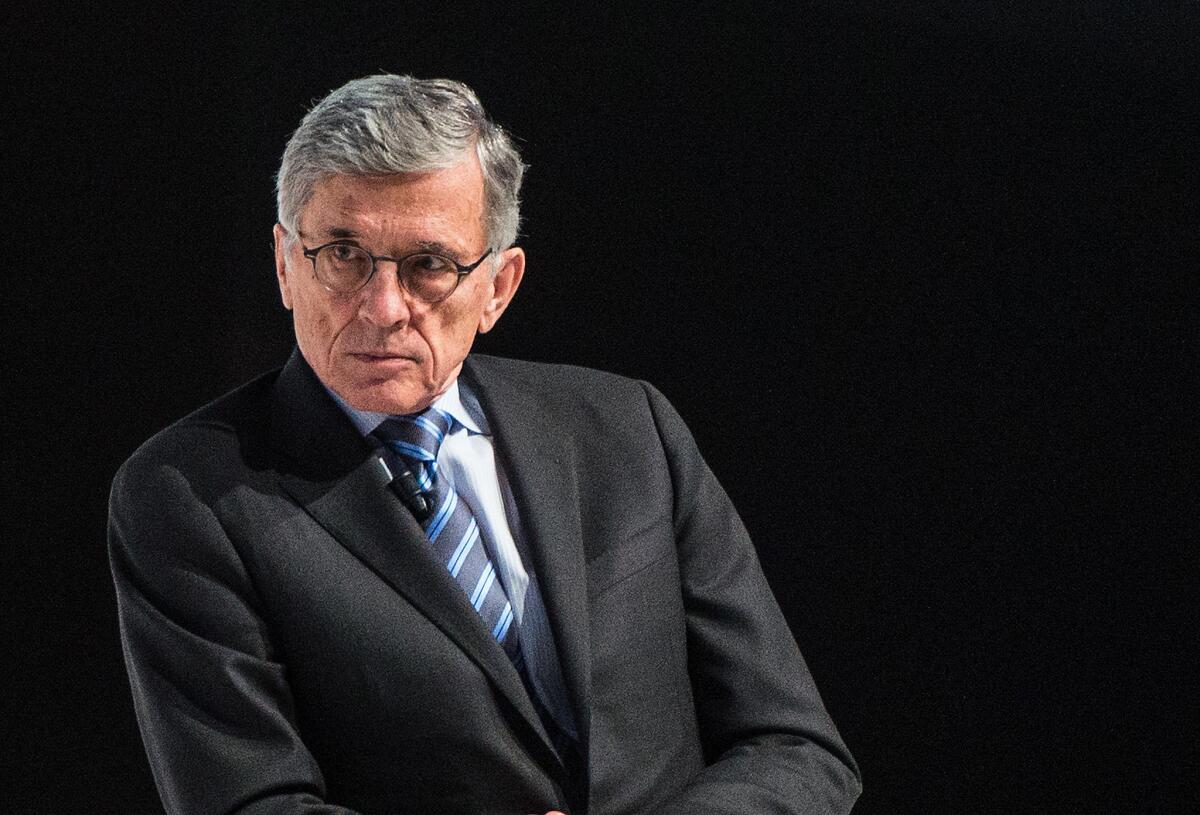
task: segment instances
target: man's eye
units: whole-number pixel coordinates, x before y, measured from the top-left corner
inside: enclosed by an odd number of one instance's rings
[[[350,261],[359,255],[357,248],[349,245],[338,244],[329,247],[328,251],[333,259],[340,262]]]
[[[454,270],[453,264],[447,259],[437,255],[417,255],[412,258],[412,268],[416,271],[427,274],[434,274]]]

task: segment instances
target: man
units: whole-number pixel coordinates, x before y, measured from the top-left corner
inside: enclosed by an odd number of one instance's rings
[[[522,281],[526,258],[516,241],[522,164],[508,136],[488,120],[473,93],[460,83],[377,75],[349,83],[316,105],[289,140],[278,176],[279,222],[274,228],[277,276],[284,305],[293,312],[298,349],[282,369],[259,378],[161,432],[128,460],[113,483],[109,541],[124,647],[140,724],[159,790],[170,812],[743,813],[848,811],[859,790],[857,770],[828,717],[757,563],[745,530],[673,408],[651,386],[594,371],[468,355],[474,336],[495,326]]]

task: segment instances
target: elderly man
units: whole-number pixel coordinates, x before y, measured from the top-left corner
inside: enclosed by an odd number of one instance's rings
[[[495,326],[522,282],[526,256],[515,244],[523,166],[508,136],[488,119],[471,90],[457,82],[378,75],[347,83],[310,111],[287,145],[279,173],[274,263],[283,302],[293,313],[298,349],[283,368],[257,379],[157,434],[124,465],[113,484],[109,541],[125,654],[142,734],[163,801],[170,812],[725,813],[846,812],[859,792],[858,772],[829,719],[733,508],[668,402],[647,384],[595,371],[469,355],[474,336]]]

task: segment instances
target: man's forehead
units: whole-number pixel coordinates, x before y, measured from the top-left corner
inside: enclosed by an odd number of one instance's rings
[[[329,173],[319,178],[313,185],[308,204],[312,204],[314,199],[337,200],[345,205],[387,202],[393,205],[420,205],[423,200],[433,203],[461,202],[472,203],[483,200],[483,174],[477,158],[472,155],[460,163],[446,167],[412,172],[377,174],[361,174]]]
[[[301,211],[298,226],[304,236],[331,240],[375,237],[398,229],[408,231],[413,228],[429,232],[428,240],[443,245],[447,237],[471,246],[476,242],[474,231],[484,228],[484,198],[481,173],[476,161],[473,166],[466,163],[439,170],[381,175],[329,174],[313,185],[313,194]]]

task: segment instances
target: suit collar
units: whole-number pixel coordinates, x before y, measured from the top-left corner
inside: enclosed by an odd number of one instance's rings
[[[471,404],[468,393],[461,392],[457,378],[443,394],[436,399],[431,406],[448,415],[456,422],[475,434],[487,434],[485,418],[480,414],[474,413],[468,409],[467,405]],[[400,415],[381,412],[360,410],[352,406],[331,389],[325,387],[326,392],[350,419],[362,436],[372,433],[382,422]]]
[[[561,424],[548,414],[543,402],[545,395],[533,383],[505,374],[492,358],[473,355],[466,360],[460,378],[465,381],[488,417],[496,448],[520,509],[522,526],[529,540],[521,552],[537,573],[583,745],[588,745],[590,685],[590,649],[586,599],[587,591],[579,505],[580,490],[572,440],[561,431]]]
[[[390,477],[379,463],[374,447],[360,435],[347,416],[332,399],[297,350],[282,370],[275,384],[269,433],[270,444],[280,454],[279,479],[282,487],[327,531],[426,616],[479,665],[525,721],[535,742],[540,742],[547,760],[557,762],[551,743],[513,665],[479,620],[467,597],[442,564],[429,555],[429,543],[418,523],[389,489]]]
[[[276,381],[272,397],[270,425],[268,435],[271,446],[286,458],[288,472],[317,482],[327,482],[344,476],[361,464],[370,450],[370,445],[362,438],[346,415],[331,398],[320,381],[297,349],[292,354]]]

